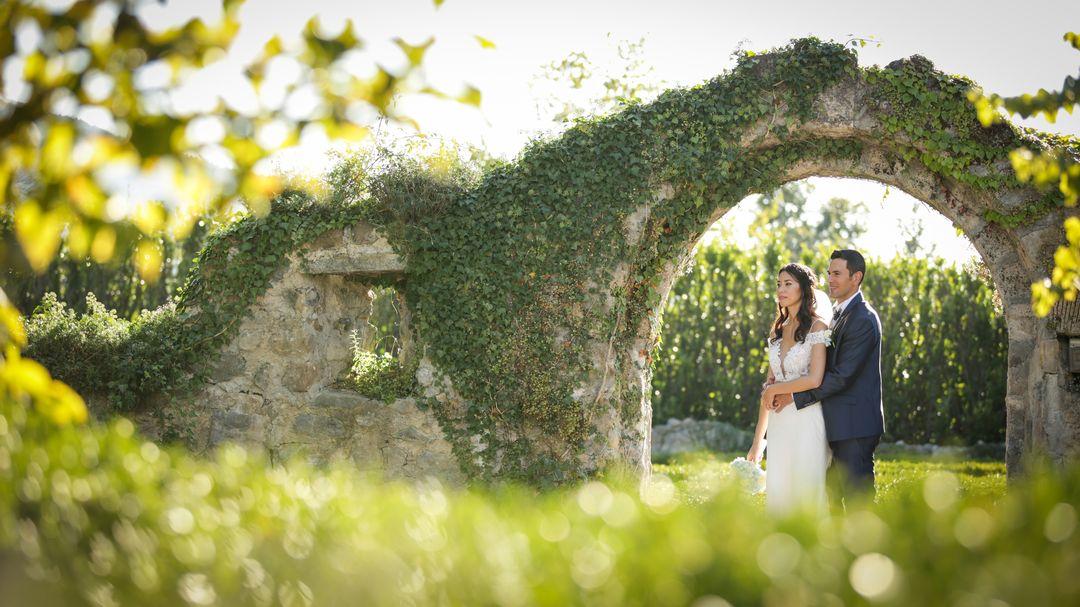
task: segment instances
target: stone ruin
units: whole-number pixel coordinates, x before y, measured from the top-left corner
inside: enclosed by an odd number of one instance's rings
[[[362,468],[378,468],[391,477],[416,478],[432,475],[456,485],[465,481],[437,419],[410,397],[382,403],[331,385],[350,365],[350,331],[363,326],[370,311],[371,286],[374,278],[405,277],[405,265],[384,237],[371,226],[361,223],[329,233],[292,255],[221,354],[211,380],[187,407],[194,420],[194,447],[204,450],[228,440],[265,448],[275,460],[303,450],[315,462],[344,457]],[[1009,212],[1033,203],[1041,194],[1029,187],[986,192],[934,173],[917,159],[903,160],[891,150],[903,142],[883,141],[866,82],[847,78],[817,98],[813,118],[797,125],[789,137],[861,141],[864,148],[858,161],[804,161],[788,167],[783,182],[819,176],[868,179],[899,188],[943,214],[965,233],[989,268],[1004,306],[1008,332],[1007,423],[1006,462],[1011,474],[1019,468],[1022,454],[1038,449],[1059,461],[1075,457],[1080,443],[1080,353],[1080,324],[1068,305],[1049,318],[1037,318],[1032,311],[1030,285],[1048,274],[1056,247],[1064,241],[1063,219],[1075,209],[1056,208],[1028,225],[1012,228],[985,220],[986,211]],[[650,469],[651,371],[646,355],[658,341],[659,317],[671,287],[700,237],[729,210],[720,207],[685,244],[685,254],[662,269],[660,303],[645,316],[621,320],[637,332],[630,348],[609,353],[607,341],[585,344],[595,359],[592,373],[574,394],[581,401],[597,402],[609,413],[594,419],[595,441],[586,446],[585,468],[613,459],[628,463],[646,478]],[[402,302],[403,357],[420,357],[417,376],[423,394],[458,407],[465,403],[450,381],[437,382],[438,373],[424,353],[423,337],[410,330],[408,307]],[[623,227],[626,240],[632,244],[647,236],[651,217],[673,193],[666,184],[644,200]],[[748,154],[780,143],[765,123],[747,133],[742,145]],[[623,262],[613,269],[612,293],[624,286],[636,269]],[[616,380],[635,387],[632,403],[619,402],[618,391],[610,389]],[[611,312],[612,297],[599,297],[587,303]],[[140,423],[153,436],[154,424],[146,417]],[[634,413],[627,422],[618,412],[629,407]]]

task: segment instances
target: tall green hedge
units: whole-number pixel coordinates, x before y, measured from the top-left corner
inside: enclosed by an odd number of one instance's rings
[[[977,267],[957,268],[937,259],[899,257],[889,260],[869,259],[863,295],[879,312],[882,324],[882,373],[887,439],[914,442],[998,442],[1004,440],[1007,363],[1007,338],[1005,320],[989,277]],[[693,267],[675,283],[664,311],[661,341],[654,365],[654,422],[661,423],[672,417],[716,418],[750,427],[756,422],[759,390],[768,369],[766,339],[775,316],[775,272],[792,259],[774,243],[747,250],[716,241],[697,250]],[[806,250],[799,260],[815,269],[823,280],[831,249]]]

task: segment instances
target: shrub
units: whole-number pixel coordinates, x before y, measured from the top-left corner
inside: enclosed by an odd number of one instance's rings
[[[379,353],[360,350],[355,352],[353,364],[347,377],[344,382],[345,385],[361,394],[378,400],[389,401],[408,396],[414,392],[416,387],[416,364],[401,364],[399,360],[387,352]]]

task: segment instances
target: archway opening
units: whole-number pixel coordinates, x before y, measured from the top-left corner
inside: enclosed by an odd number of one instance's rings
[[[862,291],[882,320],[882,378],[886,428],[881,451],[938,453],[1004,461],[1009,344],[1003,303],[982,257],[959,227],[939,212],[897,188],[862,179],[813,177],[790,182],[770,194],[748,196],[711,225],[686,257],[663,305],[658,343],[652,361],[652,460],[663,463],[679,452],[699,450],[738,454],[749,447],[758,413],[758,393],[768,370],[766,339],[776,315],[775,272],[790,261],[804,263],[817,272],[821,288],[832,249],[854,248],[864,253],[869,267]]]

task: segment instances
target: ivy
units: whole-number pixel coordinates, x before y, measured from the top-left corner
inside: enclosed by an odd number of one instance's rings
[[[1023,146],[1039,151],[1051,149],[1080,149],[1080,140],[1074,137],[1047,134],[1001,122],[989,128],[983,127],[969,99],[969,93],[977,88],[968,78],[940,73],[926,58],[915,56],[880,68],[872,67],[864,70],[866,81],[873,86],[872,101],[878,110],[878,119],[892,142],[908,141],[897,150],[905,161],[918,160],[938,175],[984,190],[1024,187],[1008,160],[1010,151]],[[1031,223],[1064,203],[1064,197],[1051,190],[1037,200],[1019,208],[1006,211],[989,210],[984,213],[985,220],[1010,228]]]
[[[918,160],[938,175],[985,191],[1020,186],[1008,168],[1007,155],[1028,132],[1005,125],[983,130],[966,96],[970,81],[938,72],[919,58],[882,67],[859,68],[853,49],[808,37],[766,54],[744,53],[730,72],[695,87],[667,91],[650,104],[636,104],[608,117],[580,119],[558,138],[531,142],[513,162],[500,162],[481,170],[465,165],[395,155],[366,170],[357,159],[346,160],[331,176],[327,197],[291,192],[275,201],[269,216],[241,221],[212,237],[172,310],[162,313],[161,325],[175,326],[169,346],[138,350],[150,342],[134,329],[118,360],[143,370],[147,355],[168,363],[169,373],[123,380],[118,405],[129,405],[187,377],[200,379],[202,364],[228,340],[254,299],[264,292],[291,252],[327,230],[364,220],[377,225],[407,262],[406,277],[396,286],[408,302],[423,351],[463,397],[464,405],[417,397],[437,417],[463,470],[476,481],[507,479],[544,485],[577,481],[607,464],[582,460],[592,441],[607,440],[593,431],[593,420],[603,414],[586,378],[604,376],[625,422],[636,419],[641,385],[623,385],[622,357],[636,335],[636,322],[658,306],[663,268],[686,261],[688,243],[694,241],[713,213],[751,194],[776,189],[790,166],[801,161],[856,162],[863,150],[861,141],[796,138],[797,126],[815,116],[815,100],[826,90],[851,78],[868,82],[880,122],[879,144],[910,161]],[[362,390],[387,398],[416,390],[387,360],[372,359],[362,364]],[[671,195],[652,206],[642,237],[631,245],[623,235],[623,223],[663,186]],[[1049,197],[1033,208],[988,217],[1007,226],[1031,220],[1059,203]],[[748,154],[741,142],[750,129],[764,124],[778,144]],[[606,344],[609,369],[597,371],[588,344]],[[624,288],[607,292],[620,263],[631,273]],[[607,296],[615,300],[611,312],[588,304]]]

